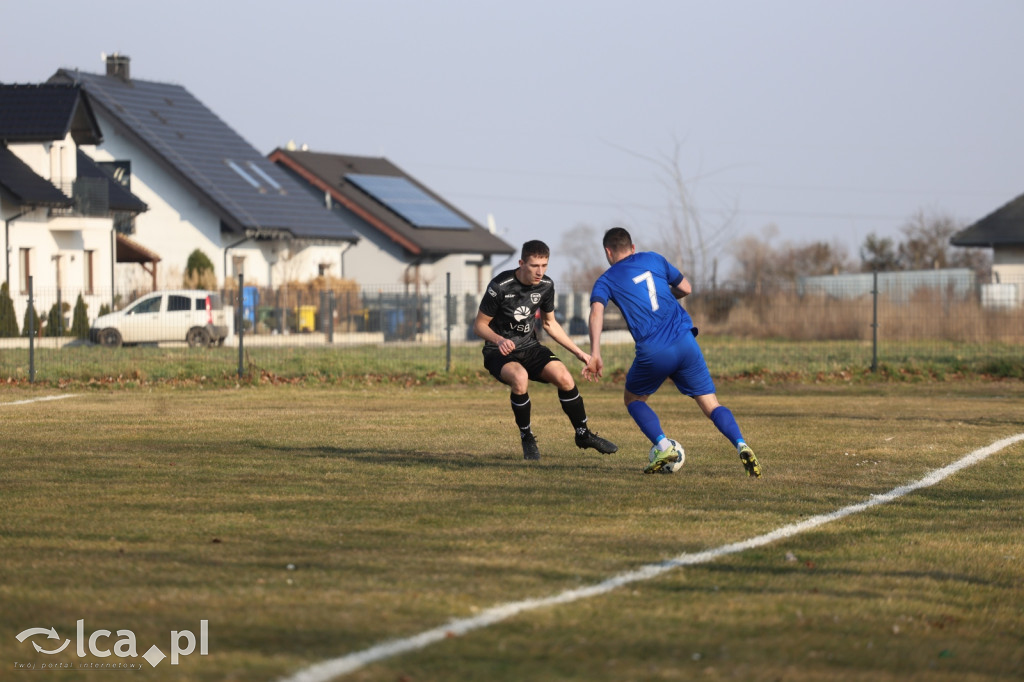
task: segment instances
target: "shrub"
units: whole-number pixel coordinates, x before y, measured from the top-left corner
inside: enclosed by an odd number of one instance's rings
[[[32,324],[34,333],[37,337],[42,335],[43,322],[39,317],[34,307],[34,304],[29,304],[26,308],[22,328],[22,336],[28,337],[30,334],[30,319],[33,320]]]
[[[52,337],[59,337],[64,335],[64,325],[63,316],[61,313],[61,307],[56,302],[51,308],[48,314],[45,329],[45,336]]]
[[[86,339],[89,335],[89,321],[87,313],[87,306],[81,294],[79,293],[74,309],[71,331],[71,335],[79,339]]]
[[[183,280],[183,287],[193,289],[216,289],[216,280],[213,263],[201,250],[196,249],[188,256],[185,273]]]
[[[12,299],[9,294],[8,282],[4,282],[0,287],[0,337],[18,337],[19,331]]]

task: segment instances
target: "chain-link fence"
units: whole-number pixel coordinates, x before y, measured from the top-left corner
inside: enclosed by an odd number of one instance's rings
[[[231,287],[208,296],[171,292],[152,312],[127,314],[143,292],[83,292],[42,288],[32,293],[32,315],[27,294],[14,296],[15,335],[0,339],[0,380],[101,381],[112,377],[193,379],[211,376],[259,373],[277,378],[395,375],[423,376],[482,372],[481,341],[471,332],[483,288],[480,283],[446,280],[426,285],[359,285],[344,281],[269,289],[231,282]],[[762,282],[753,287],[726,287],[692,293],[684,302],[700,331],[699,340],[714,376],[730,376],[770,372],[809,375],[894,367],[942,365],[947,370],[985,371],[985,367],[1018,366],[1024,361],[1024,283],[1003,283],[996,297],[968,271],[936,271],[941,273],[890,273],[809,278],[794,282]],[[556,296],[556,317],[579,346],[588,348],[589,291],[560,291]],[[607,312],[603,342],[606,365],[611,373],[625,371],[632,359],[632,343],[621,317],[612,305]],[[103,323],[119,329],[120,343],[103,345],[97,318],[109,311],[122,313],[122,320]],[[225,332],[189,336],[189,329],[209,325]],[[576,371],[578,363],[556,345],[548,343]],[[27,336],[30,322],[36,336]]]

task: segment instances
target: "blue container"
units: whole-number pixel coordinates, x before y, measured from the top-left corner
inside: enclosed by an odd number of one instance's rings
[[[257,288],[253,286],[245,286],[242,293],[243,320],[248,320],[253,326],[255,323],[255,311],[259,303],[259,293]]]

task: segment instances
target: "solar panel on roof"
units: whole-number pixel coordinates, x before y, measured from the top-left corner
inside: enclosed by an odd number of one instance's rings
[[[416,227],[467,230],[472,228],[471,224],[422,190],[404,177],[366,174],[346,174],[346,179]]]

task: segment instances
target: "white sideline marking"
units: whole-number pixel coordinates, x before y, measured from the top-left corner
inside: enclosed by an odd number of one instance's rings
[[[65,395],[48,396],[17,401],[0,403],[0,406],[17,405],[29,404],[32,403],[65,399],[66,398],[77,397],[77,394],[63,394]]]
[[[930,473],[919,480],[879,495],[873,495],[869,500],[785,526],[760,536],[696,553],[686,553],[657,564],[649,564],[590,586],[569,590],[549,597],[523,600],[494,606],[474,617],[453,620],[445,625],[425,631],[411,637],[384,642],[367,649],[316,664],[285,678],[284,682],[323,682],[354,671],[368,664],[429,646],[437,642],[497,623],[524,612],[544,607],[567,603],[604,594],[623,585],[651,579],[675,568],[709,562],[720,557],[769,544],[777,540],[790,537],[891,501],[920,489],[931,486],[1007,447],[1024,440],[1024,432],[998,441],[972,452],[951,464]]]

